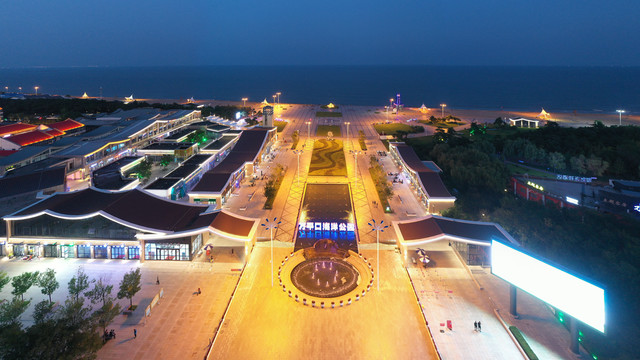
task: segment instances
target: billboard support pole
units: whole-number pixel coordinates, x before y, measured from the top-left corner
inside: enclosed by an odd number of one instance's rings
[[[514,319],[519,317],[517,311],[517,287],[512,284],[510,284],[510,312],[513,317],[514,315]]]
[[[571,341],[570,350],[575,354],[580,354],[579,347],[579,337],[578,324],[578,320],[572,317],[571,316],[570,323],[571,337]]]

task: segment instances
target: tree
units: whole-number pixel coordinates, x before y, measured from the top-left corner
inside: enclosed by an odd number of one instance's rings
[[[497,117],[499,118],[496,118],[493,124],[496,127],[500,128],[505,126],[505,122],[503,121],[502,117]]]
[[[151,171],[152,165],[150,161],[146,159],[140,162],[135,168],[133,172],[137,173],[138,178],[141,179],[145,179],[150,177],[151,175]]]
[[[562,153],[556,152],[551,152],[548,156],[548,162],[554,171],[559,170],[564,170],[566,167],[566,162],[565,157]]]
[[[33,316],[36,323],[40,323],[49,319],[54,315],[53,310],[53,305],[51,301],[43,300],[35,305],[34,314]]]
[[[104,333],[105,332],[110,323],[113,321],[115,317],[119,315],[122,310],[120,304],[114,304],[113,299],[108,299],[101,307],[94,312],[92,316],[97,323],[102,329]]]
[[[141,273],[139,268],[138,268],[125,274],[124,275],[123,279],[120,283],[120,289],[117,295],[118,299],[127,298],[130,300],[130,305],[129,309],[133,308],[132,300],[133,296],[141,289],[140,285],[141,277]]]
[[[112,299],[111,294],[114,285],[106,285],[102,278],[101,278],[96,281],[92,290],[85,293],[85,294],[90,300],[94,304],[95,304],[101,301],[103,306]]]
[[[59,288],[59,283],[55,277],[55,270],[48,268],[47,270],[39,275],[37,282],[39,287],[41,287],[41,292],[44,294],[49,296],[49,302],[52,303],[51,296],[55,290]]]
[[[586,166],[586,159],[584,155],[578,155],[580,156],[575,156],[570,158],[571,169],[577,172],[581,175],[585,175],[587,171]]]
[[[37,283],[39,274],[36,270],[36,272],[26,272],[20,275],[16,276],[12,278],[12,284],[13,288],[12,293],[15,297],[20,296],[22,301],[24,299],[24,295],[31,287]]]
[[[89,283],[88,276],[84,272],[84,270],[80,267],[77,271],[76,275],[72,277],[68,284],[69,291],[69,295],[70,295],[77,301],[80,295],[83,291],[89,287]]]
[[[29,305],[31,301],[29,300],[25,301],[17,298],[17,296],[10,301],[3,301],[0,305],[0,325],[6,325],[14,323],[19,323],[18,318],[25,312]]]
[[[604,161],[600,158],[593,155],[591,155],[586,161],[586,167],[588,171],[596,175],[597,176],[602,176],[603,173],[608,169],[609,165],[608,161]]]
[[[160,160],[160,164],[161,166],[166,168],[170,163],[174,161],[174,156],[173,156],[166,154],[162,156]]]
[[[0,292],[2,291],[3,287],[9,283],[11,279],[6,272],[0,272]]]

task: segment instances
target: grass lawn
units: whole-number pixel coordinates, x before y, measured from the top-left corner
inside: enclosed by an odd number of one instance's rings
[[[342,113],[340,112],[319,111],[318,111],[316,113],[316,117],[342,117]]]
[[[374,127],[378,134],[391,135],[396,135],[398,131],[404,131],[408,133],[416,133],[417,131],[411,126],[406,124],[398,123],[391,123],[387,124],[375,124]]]
[[[434,127],[439,128],[449,128],[458,126],[464,124],[461,122],[445,122],[443,121],[431,122],[427,120],[421,120],[418,122],[425,124],[425,125]]]
[[[341,140],[331,140],[321,139],[315,141],[308,176],[347,176],[346,167],[346,162],[343,149],[343,144]]]
[[[319,125],[317,126],[316,135],[319,136],[326,137],[330,131],[333,133],[333,137],[341,137],[341,127],[337,125]]]
[[[541,171],[533,169],[512,164],[506,164],[507,167],[509,171],[513,174],[527,174],[531,176],[532,176],[547,178],[556,180],[556,175],[551,174]]]
[[[277,133],[282,132],[288,123],[285,121],[276,120],[275,119],[274,124],[277,128]]]

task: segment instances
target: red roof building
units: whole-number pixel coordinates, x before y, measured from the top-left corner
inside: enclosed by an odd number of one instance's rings
[[[17,124],[0,125],[0,137],[4,137],[10,135],[15,135],[28,132],[33,130],[37,128],[37,125],[28,124],[20,123],[15,123]]]
[[[71,119],[66,119],[66,120],[47,125],[50,128],[58,130],[64,132],[75,129],[80,128],[84,126],[85,125],[81,123]]]
[[[40,142],[47,140],[53,139],[55,136],[39,130],[29,132],[11,136],[4,139],[9,141],[22,147]]]

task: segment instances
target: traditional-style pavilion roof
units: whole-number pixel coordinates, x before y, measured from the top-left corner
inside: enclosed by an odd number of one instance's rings
[[[30,131],[36,129],[37,125],[21,123],[14,123],[16,124],[0,125],[0,137],[4,137],[6,135],[23,133],[24,132]]]
[[[398,235],[400,242],[406,245],[418,245],[441,240],[452,240],[479,245],[490,246],[492,238],[507,243],[517,243],[499,224],[489,222],[469,221],[430,215],[420,219],[416,219],[400,221],[394,221],[392,224]]]
[[[11,142],[20,146],[25,146],[44,141],[49,140],[54,138],[56,136],[46,132],[38,130],[32,131],[15,135],[5,138],[7,140]]]
[[[82,127],[86,126],[85,125],[77,121],[70,119],[66,119],[66,120],[47,125],[49,128],[56,129],[60,131],[64,132]]]
[[[413,149],[409,146],[405,144],[400,143],[398,144],[393,144],[397,149],[404,163],[413,171],[418,174],[418,176],[422,184],[422,186],[429,198],[453,198],[442,181],[439,174],[428,167],[421,161]]]
[[[253,236],[257,227],[258,219],[240,217],[220,211],[210,211],[209,206],[192,204],[169,200],[154,195],[139,189],[117,192],[106,191],[92,188],[66,193],[58,193],[3,218],[15,221],[46,215],[72,220],[89,218],[94,216],[101,215],[113,221],[146,233],[137,235],[141,238],[153,238],[157,239],[195,234],[206,231],[210,231],[245,241],[249,240],[247,236]],[[223,217],[216,221],[219,216]]]

